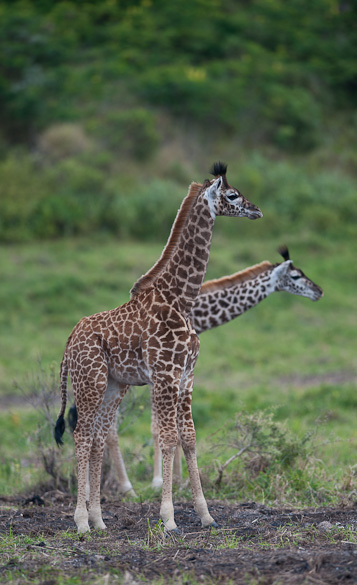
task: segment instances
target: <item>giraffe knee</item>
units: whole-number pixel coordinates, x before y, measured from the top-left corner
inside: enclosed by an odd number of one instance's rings
[[[194,427],[190,432],[187,432],[187,428],[186,430],[181,432],[180,435],[180,441],[182,448],[184,452],[189,451],[190,451],[196,447],[196,435]]]
[[[109,448],[112,447],[116,446],[118,443],[118,435],[115,433],[113,433],[109,432],[107,437],[106,442]]]
[[[177,430],[173,430],[171,431],[160,431],[159,442],[160,448],[163,452],[168,449],[171,449],[176,447],[179,441],[178,434]]]

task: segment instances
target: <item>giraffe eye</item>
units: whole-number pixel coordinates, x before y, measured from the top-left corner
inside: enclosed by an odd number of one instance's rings
[[[297,273],[291,273],[290,275],[293,280],[298,280],[300,278],[302,278],[300,277],[302,276]]]
[[[226,197],[229,201],[233,201],[237,199],[238,198],[238,194],[234,193],[236,194],[227,195]]]

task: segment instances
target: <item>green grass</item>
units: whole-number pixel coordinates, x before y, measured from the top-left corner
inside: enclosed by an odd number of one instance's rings
[[[275,293],[257,307],[225,326],[202,334],[200,355],[196,369],[193,409],[202,466],[209,461],[210,455],[205,455],[207,438],[237,411],[255,412],[259,409],[274,409],[276,420],[287,421],[288,428],[299,438],[314,427],[317,419],[321,420],[319,453],[328,469],[334,470],[332,483],[346,478],[355,461],[357,433],[354,421],[357,402],[355,389],[357,376],[355,342],[356,308],[354,264],[355,249],[351,240],[338,239],[333,242],[326,237],[308,232],[299,237],[287,233],[277,242],[273,236],[259,238],[258,223],[253,222],[254,236],[240,240],[238,225],[236,239],[217,231],[213,240],[207,278],[216,277],[239,270],[264,259],[280,261],[275,248],[286,241],[295,264],[324,289],[324,298],[316,303],[284,293]],[[163,244],[126,242],[96,236],[91,239],[73,239],[37,244],[2,246],[0,252],[3,278],[0,287],[0,320],[2,334],[0,340],[0,391],[2,395],[36,392],[36,380],[40,367],[56,376],[66,340],[73,326],[84,315],[114,307],[128,300],[130,288],[135,280],[153,264],[161,252]],[[39,415],[20,398],[20,403],[0,412],[0,423],[4,437],[0,471],[0,493],[10,493],[39,480],[36,435]],[[153,497],[146,487],[150,478],[150,463],[153,452],[150,434],[150,417],[145,390],[137,391],[142,392],[140,416],[124,421],[126,427],[120,439],[127,460],[132,462],[130,471],[146,496]]]

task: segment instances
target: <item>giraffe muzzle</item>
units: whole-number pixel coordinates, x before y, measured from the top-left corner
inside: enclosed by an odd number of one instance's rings
[[[313,301],[317,301],[324,296],[323,290],[319,287],[316,288],[318,289],[314,291],[314,294],[311,300]]]
[[[261,211],[257,206],[253,205],[251,205],[251,206],[247,208],[247,215],[248,219],[254,220],[263,217],[263,213]]]

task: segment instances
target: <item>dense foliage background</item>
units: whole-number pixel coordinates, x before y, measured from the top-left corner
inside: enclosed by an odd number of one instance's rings
[[[357,6],[353,1],[321,0],[182,0],[173,3],[162,0],[112,0],[79,2],[44,0],[0,1],[0,240],[12,242],[105,231],[124,237],[165,240],[178,205],[189,182],[204,179],[214,158],[224,158],[229,164],[230,178],[272,217],[271,229],[279,230],[279,222],[273,221],[277,209],[283,209],[295,228],[306,223],[313,228],[338,228],[356,222],[356,206],[352,207],[357,152],[353,148],[357,127],[356,107],[357,85]]]

